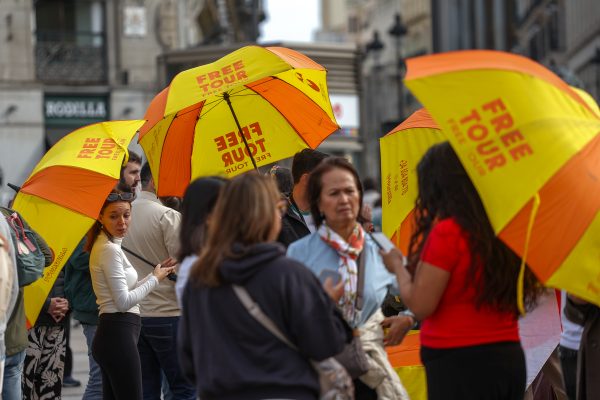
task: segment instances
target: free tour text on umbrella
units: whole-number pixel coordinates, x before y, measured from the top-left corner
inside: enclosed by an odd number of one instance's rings
[[[265,139],[259,122],[255,122],[243,127],[241,132],[231,131],[214,139],[217,149],[221,154],[221,159],[226,169],[225,173],[230,173],[242,168],[247,167],[249,157],[248,150],[242,139],[241,135],[243,134],[247,142],[252,155],[256,162],[262,161],[271,158],[271,154],[266,150]]]
[[[460,145],[466,145],[476,143],[475,151],[469,155],[469,159],[473,163],[479,174],[483,175],[507,164],[508,160],[518,161],[524,157],[533,154],[533,150],[519,130],[514,128],[514,120],[501,99],[498,98],[482,105],[480,110],[473,108],[469,114],[461,118],[458,123],[453,119],[449,120],[452,132]],[[491,135],[492,130],[497,136]],[[490,119],[484,121],[484,116]],[[507,152],[510,158],[504,153]]]

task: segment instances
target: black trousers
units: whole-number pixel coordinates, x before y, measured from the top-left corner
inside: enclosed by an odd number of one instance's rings
[[[471,400],[522,400],[525,392],[526,378],[526,370],[524,353],[519,342],[503,342],[483,345],[445,349],[434,349],[421,346],[421,358],[426,370],[427,387],[429,400]]]
[[[141,324],[140,316],[132,313],[104,313],[99,316],[99,322],[92,346],[92,354],[101,369],[102,375],[103,399],[108,400],[142,400],[142,379],[140,358],[137,347]]]
[[[559,353],[563,375],[564,382],[566,391],[569,399],[574,400],[576,399],[576,384],[577,368],[578,350],[573,350],[563,346],[559,346]]]

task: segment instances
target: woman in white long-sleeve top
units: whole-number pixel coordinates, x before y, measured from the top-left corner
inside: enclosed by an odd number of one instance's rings
[[[114,189],[107,198],[103,206],[98,219],[88,234],[86,250],[90,252],[90,270],[93,287],[99,308],[99,321],[97,331],[92,346],[92,354],[102,370],[103,399],[123,399],[142,400],[141,366],[137,346],[140,328],[139,302],[158,285],[159,281],[165,278],[173,269],[174,260],[170,259],[156,266],[153,272],[139,281],[137,273],[121,249],[121,242],[127,231],[131,216],[131,203],[135,197],[133,193]]]

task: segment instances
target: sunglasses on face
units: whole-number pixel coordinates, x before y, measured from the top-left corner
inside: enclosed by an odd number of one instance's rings
[[[123,193],[110,193],[107,197],[107,202],[113,202],[121,200],[122,201],[133,201],[135,197],[135,194],[130,192],[125,192]]]

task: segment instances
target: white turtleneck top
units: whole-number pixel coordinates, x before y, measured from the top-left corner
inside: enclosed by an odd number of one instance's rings
[[[100,314],[106,313],[127,312],[140,314],[138,303],[159,284],[158,279],[151,273],[138,282],[138,274],[121,249],[122,238],[114,238],[110,240],[104,232],[100,232],[91,251],[89,264],[93,288],[96,295]]]

